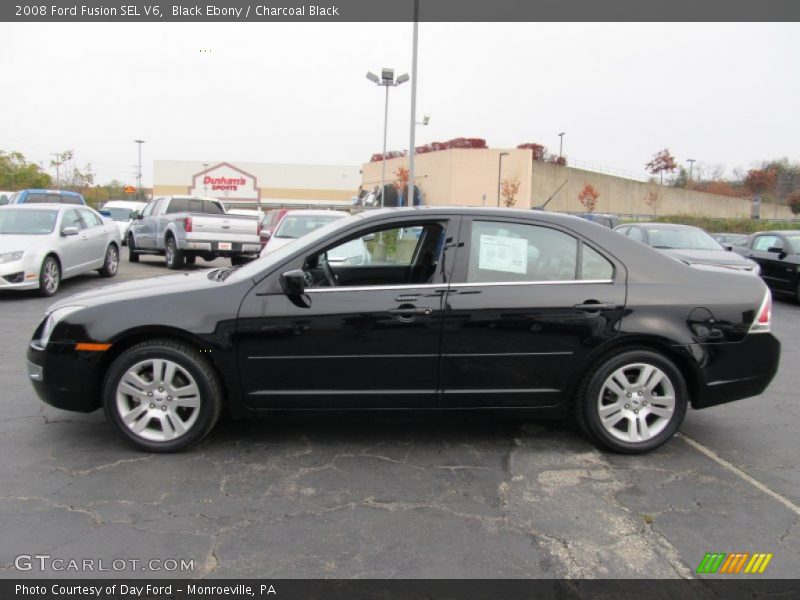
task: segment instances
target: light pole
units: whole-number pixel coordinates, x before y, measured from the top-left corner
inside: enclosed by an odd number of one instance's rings
[[[138,159],[137,182],[137,196],[141,201],[142,193],[141,184],[142,176],[141,161],[142,145],[146,141],[139,139],[133,140],[138,146]]]
[[[418,80],[417,67],[418,33],[419,13],[419,0],[413,0],[413,30],[412,53],[412,77],[411,100],[410,129],[409,160],[408,201],[409,206],[414,206],[415,154],[416,110],[417,78]],[[424,125],[427,125],[428,118],[426,114]]]
[[[693,174],[693,165],[696,161],[696,159],[690,158],[685,160],[690,164],[689,181],[690,182],[692,182]]]
[[[408,81],[410,76],[404,74],[394,79],[394,70],[390,68],[383,68],[381,74],[380,78],[370,71],[366,75],[367,79],[379,86],[385,87],[385,104],[384,127],[381,184],[380,192],[381,196],[381,208],[384,204],[384,189],[386,177],[386,154],[388,126],[388,110],[389,88],[397,86]]]
[[[559,144],[559,157],[563,157],[563,138],[565,134],[565,132],[560,132],[558,135],[560,139]]]
[[[206,163],[202,163],[204,168],[204,181],[203,185],[204,193],[204,197],[207,197],[207,186],[205,173],[208,169],[209,163],[205,162]]]
[[[501,183],[502,163],[503,157],[510,154],[506,152],[502,152],[499,154],[498,177],[497,202],[497,207],[500,207],[500,199]]]

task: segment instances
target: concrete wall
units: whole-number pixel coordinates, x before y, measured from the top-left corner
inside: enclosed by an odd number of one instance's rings
[[[599,173],[534,161],[530,150],[506,149],[456,149],[417,155],[415,162],[417,184],[425,194],[425,204],[480,206],[484,204],[490,206],[497,206],[498,164],[501,152],[507,152],[502,161],[502,179],[518,177],[521,183],[515,207],[528,208],[541,205],[566,181],[547,206],[547,210],[573,212],[585,211],[577,198],[586,184],[592,185],[600,193],[595,211],[625,214],[652,215],[690,215],[735,218],[748,218],[751,213],[751,200],[746,198],[734,198],[641,182]],[[380,183],[382,162],[364,164],[362,168],[362,187],[369,189]],[[786,206],[763,203],[760,216],[765,219],[793,219],[791,212]],[[408,165],[406,157],[386,161],[387,182],[395,180],[397,168]],[[658,200],[655,207],[648,204],[647,199],[650,192],[657,194]]]

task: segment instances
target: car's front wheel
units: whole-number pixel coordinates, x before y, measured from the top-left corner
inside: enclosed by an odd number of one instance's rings
[[[576,416],[581,427],[594,441],[607,448],[622,453],[635,454],[647,452],[661,446],[673,436],[684,418],[688,404],[688,392],[683,376],[673,362],[666,357],[654,351],[642,349],[625,351],[602,360],[587,375],[579,388],[576,400]]]
[[[125,351],[112,364],[105,378],[103,390],[103,406],[110,422],[126,440],[141,450],[162,453],[180,451],[204,439],[220,417],[223,393],[220,381],[210,364],[195,348],[184,343],[170,340],[156,340],[138,344]]]
[[[43,296],[48,297],[54,295],[59,289],[61,281],[61,270],[58,261],[52,256],[48,256],[44,260],[40,269],[39,284],[39,293]]]
[[[139,255],[136,250],[135,241],[132,234],[128,233],[128,258],[129,262],[134,263],[139,263]]]

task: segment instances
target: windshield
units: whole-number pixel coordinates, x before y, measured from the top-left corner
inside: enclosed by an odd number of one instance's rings
[[[54,229],[58,214],[58,210],[37,210],[5,209],[0,211],[0,234],[27,235],[45,235],[51,233]]]
[[[787,240],[788,240],[790,244],[792,249],[796,252],[800,252],[800,232],[795,234],[790,234],[785,236]]]
[[[105,207],[101,210],[104,212],[108,212],[113,221],[126,222],[130,220],[130,214],[133,209],[114,207]]]
[[[344,213],[345,218],[336,218],[305,236],[301,242],[295,242],[282,246],[259,258],[237,269],[231,276],[231,280],[241,280],[247,278],[254,278],[261,274],[265,274],[270,270],[294,254],[300,248],[311,246],[338,231],[344,231],[356,224],[361,217],[357,216],[349,216]]]
[[[299,238],[333,221],[340,219],[347,215],[333,213],[330,215],[291,215],[287,216],[282,220],[273,237],[280,238],[287,238],[294,239]]]
[[[650,246],[661,249],[707,250],[725,250],[713,238],[701,229],[691,228],[665,228],[661,229],[653,228],[648,228],[647,232]]]

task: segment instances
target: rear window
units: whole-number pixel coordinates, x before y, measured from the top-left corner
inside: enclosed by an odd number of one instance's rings
[[[189,212],[189,200],[184,198],[174,198],[170,200],[170,201],[165,212],[168,214],[172,213]]]
[[[79,197],[74,195],[61,195],[61,202],[64,204],[79,205],[83,205]]]
[[[48,201],[47,195],[43,193],[28,193],[24,198],[24,203],[47,203]],[[59,202],[56,199],[55,202]]]

